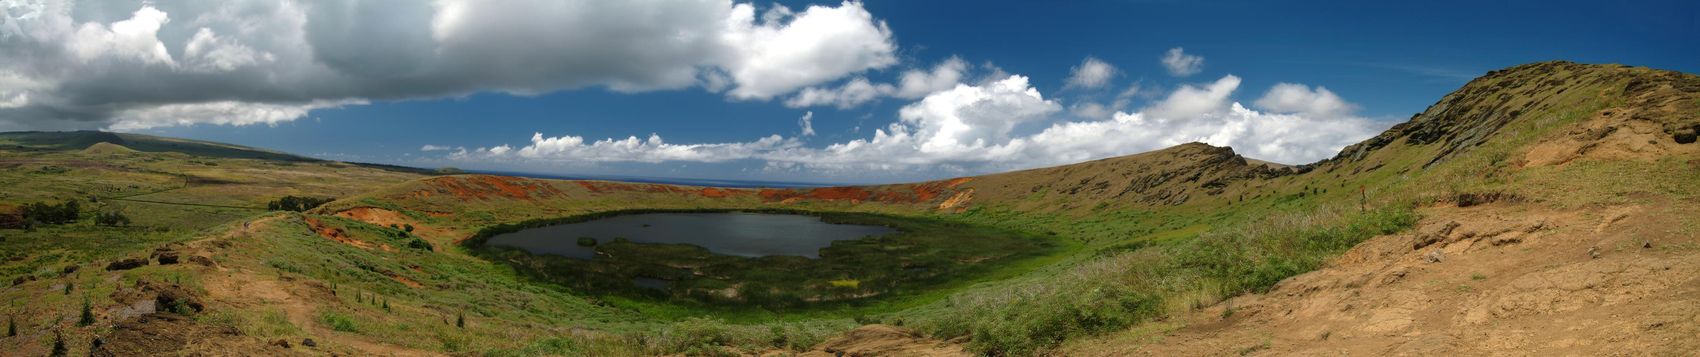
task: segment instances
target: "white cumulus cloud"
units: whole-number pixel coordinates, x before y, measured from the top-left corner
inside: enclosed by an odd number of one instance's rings
[[[859,3],[846,2],[838,7],[812,6],[794,16],[776,14],[759,24],[753,23],[753,7],[746,5],[735,6],[730,20],[734,25],[721,36],[734,51],[730,59],[723,64],[732,79],[739,84],[729,93],[737,99],[765,99],[794,91],[799,88],[839,78],[847,74],[869,69],[885,67],[896,63],[895,50],[890,31],[883,22],[876,21]],[[781,23],[785,17],[791,17],[790,23]]]
[[[1161,59],[1161,62],[1171,75],[1179,77],[1189,76],[1201,72],[1205,58],[1198,56],[1185,54],[1183,48],[1179,47],[1175,47],[1167,51]]]
[[[1071,69],[1071,75],[1066,82],[1065,87],[1076,88],[1085,88],[1090,89],[1103,87],[1119,72],[1113,65],[1093,57],[1086,57],[1080,65],[1076,66]]]
[[[897,84],[874,83],[863,77],[854,78],[835,88],[812,87],[804,89],[784,102],[787,106],[795,108],[830,105],[843,109],[850,108],[885,97],[908,99],[920,98],[932,93],[949,89],[960,83],[968,70],[968,64],[960,58],[953,56],[934,66],[930,71],[915,69],[906,70],[898,79]]]
[[[766,100],[897,64],[896,43],[889,28],[855,0],[794,10],[773,4],[758,14],[757,5],[724,0],[623,1],[567,0],[344,2],[241,0],[202,2],[83,2],[67,0],[0,1],[0,82],[29,84],[0,87],[0,120],[7,127],[68,127],[130,129],[159,125],[272,123],[299,118],[329,102],[344,105],[366,101],[453,97],[484,91],[528,95],[595,86],[627,92],[699,87],[740,100]],[[183,115],[167,120],[145,114],[162,112]],[[246,112],[264,115],[252,118],[231,117]],[[129,14],[112,19],[103,14]]]
[[[608,139],[589,141],[580,136],[545,137],[540,133],[535,133],[530,144],[517,149],[505,145],[468,151],[463,150],[450,154],[449,158],[458,160],[519,159],[548,162],[631,162],[654,163],[673,161],[706,162],[719,162],[749,158],[759,153],[801,146],[796,140],[773,135],[752,142],[715,144],[668,144],[658,135],[652,134],[644,140],[634,136],[623,139]]]
[[[1351,112],[1355,107],[1324,87],[1318,86],[1313,89],[1302,84],[1280,83],[1273,87],[1262,97],[1253,103],[1257,107],[1272,111],[1286,113],[1301,113],[1314,116],[1335,116]]]
[[[721,162],[736,160],[760,160],[767,169],[795,170],[809,168],[839,175],[947,170],[954,173],[977,173],[1063,164],[1148,151],[1190,142],[1234,147],[1238,153],[1253,158],[1292,164],[1310,163],[1332,155],[1345,146],[1371,136],[1387,125],[1350,114],[1350,110],[1328,111],[1262,112],[1245,107],[1231,98],[1242,82],[1232,74],[1202,85],[1185,85],[1143,109],[1110,113],[1109,118],[1073,121],[1057,119],[1062,106],[1042,96],[1024,76],[1014,75],[976,85],[960,84],[949,90],[936,92],[899,109],[897,121],[874,131],[872,137],[807,148],[795,139],[774,135],[750,142],[701,144],[672,144],[652,135],[647,141],[632,137],[623,140],[609,139],[589,143],[574,135],[548,139],[537,134],[530,145],[504,155],[480,148],[461,158],[557,161],[561,162],[666,161]]]
[[[808,137],[816,135],[812,122],[813,112],[811,111],[805,113],[805,115],[799,118],[800,136]]]

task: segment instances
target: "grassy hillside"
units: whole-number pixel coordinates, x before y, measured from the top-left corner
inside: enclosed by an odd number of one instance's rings
[[[61,336],[79,354],[99,335],[108,350],[297,353],[535,355],[729,354],[808,350],[861,324],[894,325],[983,354],[1030,355],[1051,353],[1070,341],[1104,338],[1131,329],[1171,330],[1180,318],[1244,294],[1270,291],[1287,278],[1323,267],[1362,241],[1410,230],[1431,207],[1521,202],[1559,210],[1651,202],[1693,202],[1697,191],[1694,134],[1700,127],[1700,79],[1693,75],[1624,66],[1547,62],[1495,71],[1466,85],[1408,121],[1320,163],[1289,167],[1248,160],[1225,148],[1197,144],[1059,167],[910,184],[796,189],[743,189],[465,175],[434,176],[331,162],[282,158],[235,146],[93,132],[0,134],[0,186],[0,206],[77,199],[99,211],[123,211],[134,219],[130,225],[102,226],[86,215],[72,224],[0,230],[4,276],[22,280],[0,292],[25,335],[0,339],[6,351],[44,352]],[[832,306],[728,309],[590,291],[537,275],[535,261],[521,254],[488,254],[474,238],[495,228],[630,210],[775,210],[884,217],[921,226],[1007,232],[1051,248],[987,266],[916,291]],[[197,328],[150,328],[185,322],[142,320],[125,310],[138,296],[173,291],[159,286],[176,286],[206,305],[204,311],[176,311]],[[144,257],[160,247],[210,264],[151,265],[108,273],[100,268],[121,257]],[[308,212],[265,212],[265,203],[286,195],[337,198]],[[174,333],[195,333],[196,343],[143,344]],[[317,339],[317,348],[269,346],[266,341]],[[77,316],[84,300],[93,305],[95,323],[83,327]],[[971,244],[975,234],[964,234],[931,244]]]

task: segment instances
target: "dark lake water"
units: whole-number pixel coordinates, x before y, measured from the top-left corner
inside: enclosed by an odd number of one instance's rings
[[[492,245],[519,248],[535,254],[551,254],[590,260],[595,254],[595,248],[578,245],[579,237],[594,237],[599,244],[621,237],[639,243],[688,244],[700,246],[718,254],[748,257],[783,255],[817,258],[819,250],[838,240],[847,240],[893,233],[895,229],[882,226],[831,224],[821,221],[818,217],[799,215],[727,212],[723,213],[655,213],[624,215],[583,222],[542,227],[493,236],[486,243]]]

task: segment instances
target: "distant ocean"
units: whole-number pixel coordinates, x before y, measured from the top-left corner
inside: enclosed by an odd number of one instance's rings
[[[640,183],[647,183],[715,187],[744,188],[797,188],[843,186],[844,184],[799,182],[713,179],[673,178],[626,176],[567,175],[562,175],[506,171],[467,170],[472,173],[547,179],[578,180],[595,180]]]

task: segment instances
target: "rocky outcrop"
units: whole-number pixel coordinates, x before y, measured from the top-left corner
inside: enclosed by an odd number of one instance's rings
[[[137,268],[148,265],[148,260],[137,258],[125,258],[127,259],[122,259],[109,263],[105,269],[108,271],[128,270]]]
[[[1594,65],[1560,61],[1528,64],[1490,72],[1446,96],[1423,112],[1377,136],[1347,147],[1333,158],[1322,163],[1354,162],[1366,159],[1372,152],[1400,141],[1415,146],[1439,145],[1438,153],[1426,158],[1423,168],[1436,165],[1488,142],[1509,124],[1522,120],[1555,121],[1566,115],[1594,116],[1588,120],[1617,116],[1625,122],[1644,122],[1660,131],[1659,139],[1674,144],[1693,144],[1700,126],[1700,76],[1675,72],[1615,65]],[[1597,103],[1606,109],[1597,113],[1563,113],[1576,103]],[[1602,138],[1623,126],[1615,125],[1582,134]]]
[[[1101,203],[1121,205],[1166,206],[1180,205],[1199,198],[1220,195],[1230,186],[1244,181],[1268,179],[1305,172],[1309,167],[1291,167],[1252,161],[1238,155],[1230,148],[1198,143],[1189,143],[1161,150],[1134,155],[1099,160],[1070,165],[1021,171],[978,177],[971,186],[976,188],[977,201],[1004,202],[1019,200],[1027,196],[1057,197],[1076,207],[1091,207]]]

